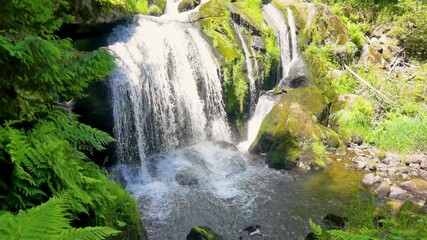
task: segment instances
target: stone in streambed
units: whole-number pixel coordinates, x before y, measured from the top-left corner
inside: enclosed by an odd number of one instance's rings
[[[388,195],[390,192],[390,185],[387,181],[383,181],[380,185],[375,191],[376,194],[380,197],[384,197],[388,196]]]
[[[408,196],[408,195],[407,191],[397,186],[391,186],[390,188],[390,192],[389,197],[394,198],[403,198],[407,196]]]
[[[198,177],[190,170],[192,169],[185,169],[178,171],[175,176],[175,179],[178,184],[184,186],[188,186],[197,185],[198,183]]]
[[[208,227],[204,226],[193,226],[193,227],[188,235],[187,234],[186,240],[224,240],[224,238],[219,235],[213,231],[213,230]]]
[[[399,184],[400,187],[407,189],[414,193],[419,194],[426,195],[427,197],[427,181],[426,181],[422,179],[411,179],[413,180],[406,181]]]
[[[328,229],[344,229],[345,227],[345,223],[348,219],[344,217],[341,217],[337,215],[333,214],[328,214],[323,218],[324,222]]]
[[[375,175],[372,173],[368,174],[366,174],[362,180],[362,184],[366,186],[370,186],[373,185],[376,181]]]

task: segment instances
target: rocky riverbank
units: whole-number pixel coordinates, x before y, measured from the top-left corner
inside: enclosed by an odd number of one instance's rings
[[[346,168],[352,168],[367,172],[361,182],[364,186],[368,188],[380,198],[384,203],[392,204],[395,208],[399,208],[405,201],[410,201],[423,210],[421,211],[427,212],[427,207],[426,203],[427,197],[427,155],[423,153],[404,155],[391,152],[384,152],[379,150],[372,146],[352,144],[348,148],[350,159],[352,164],[345,164]],[[337,158],[336,161],[341,161],[342,158]]]

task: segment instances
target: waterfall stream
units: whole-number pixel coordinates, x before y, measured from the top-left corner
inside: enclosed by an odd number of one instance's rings
[[[200,33],[193,25],[164,19],[144,16],[137,16],[134,22],[128,26],[121,26],[115,29],[110,38],[111,44],[109,48],[117,58],[117,66],[112,75],[110,81],[114,119],[114,134],[117,139],[118,157],[124,162],[138,162],[145,163],[144,158],[148,154],[172,150],[180,146],[190,145],[209,140],[231,140],[230,132],[225,113],[220,79],[218,73],[218,67],[209,46]]]
[[[255,56],[254,54],[254,50],[252,47],[250,52],[249,50],[245,40],[243,32],[243,27],[240,26],[236,24],[234,24],[234,28],[236,31],[243,48],[246,62],[247,70],[247,74],[249,82],[250,98],[250,103],[251,113],[254,108],[255,108],[256,102],[256,87],[255,82],[254,69],[252,65],[251,56],[251,54]],[[254,59],[255,64],[254,65],[256,64],[256,59]]]
[[[272,27],[275,33],[277,41],[280,47],[281,53],[281,79],[285,79],[288,75],[291,67],[294,60],[298,59],[297,40],[297,35],[296,30],[295,19],[292,12],[288,7],[287,12],[287,22],[285,19],[281,11],[275,7],[273,3],[270,3],[263,6],[263,16],[266,21],[268,25]]]
[[[265,117],[271,110],[277,102],[278,98],[278,97],[266,95],[262,95],[259,99],[254,113],[250,120],[249,120],[247,128],[248,128],[247,140],[243,141],[238,145],[239,149],[244,150],[242,151],[248,150],[250,146],[255,139],[261,126],[262,122]]]
[[[266,166],[260,156],[253,156],[231,144],[231,135],[226,116],[219,70],[211,48],[196,26],[186,22],[189,13],[176,13],[178,1],[168,0],[167,14],[161,17],[138,16],[130,23],[116,27],[109,38],[109,48],[116,58],[116,67],[109,80],[114,121],[114,135],[116,140],[118,164],[111,170],[114,176],[121,181],[137,200],[142,216],[142,221],[150,240],[183,240],[193,225],[209,226],[227,239],[236,239],[243,234],[241,230],[251,224],[261,224],[263,233],[274,239],[301,239],[309,231],[308,218],[320,221],[322,216],[340,204],[338,200],[331,201],[332,192],[316,185],[308,186],[312,176],[290,171],[286,172],[273,170]],[[290,45],[287,27],[280,13],[271,5],[267,5],[263,12],[278,14],[271,17],[269,23],[273,24],[282,49],[282,64],[285,74],[294,54],[290,50],[296,48],[296,44]],[[249,123],[248,140],[238,146],[245,151],[255,138],[262,121],[277,101],[276,97],[265,95],[260,97],[253,116]],[[253,65],[258,70],[256,60],[252,66],[250,55],[256,56],[254,50],[248,48],[240,28],[238,34],[244,48],[252,94],[255,90]],[[313,194],[313,189],[320,190],[320,194]]]

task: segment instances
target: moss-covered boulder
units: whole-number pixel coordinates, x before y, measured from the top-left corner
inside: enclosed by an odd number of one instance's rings
[[[224,238],[214,232],[213,231],[213,230],[208,227],[202,226],[194,226],[189,233],[186,238],[188,240],[224,240]]]
[[[200,4],[200,0],[182,0],[178,6],[178,10],[179,12],[183,12],[191,10],[195,8]]]
[[[154,16],[161,16],[163,14],[161,9],[156,5],[151,5],[153,6],[150,6],[148,10],[149,14],[149,15]]]
[[[327,161],[325,153],[327,147],[335,148],[340,147],[341,143],[337,134],[332,130],[320,124],[321,123],[326,124],[328,117],[329,99],[318,89],[314,87],[308,87],[292,90],[282,98],[282,99],[271,111],[265,118],[259,131],[257,137],[250,147],[250,151],[256,153],[266,153],[268,157],[267,161],[270,167],[288,169],[298,165],[310,169],[324,167]]]

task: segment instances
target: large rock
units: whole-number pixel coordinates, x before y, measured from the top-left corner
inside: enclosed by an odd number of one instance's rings
[[[189,234],[187,235],[186,240],[224,240],[224,238],[212,231],[213,230],[208,227],[202,226],[194,226],[191,230]]]
[[[334,131],[318,123],[327,118],[328,99],[322,95],[322,92],[315,88],[311,87],[309,88],[302,88],[289,91],[264,119],[261,127],[255,140],[250,147],[250,151],[256,153],[267,153],[268,157],[268,162],[271,167],[288,169],[296,165],[297,161],[300,161],[307,165],[314,167],[322,165],[326,157],[319,154],[319,145],[322,140],[330,147],[336,148],[340,146],[340,141],[338,136]]]
[[[413,180],[406,181],[399,184],[399,186],[408,190],[416,194],[420,194],[425,195],[427,196],[427,181],[426,181],[422,179],[411,179]]]

